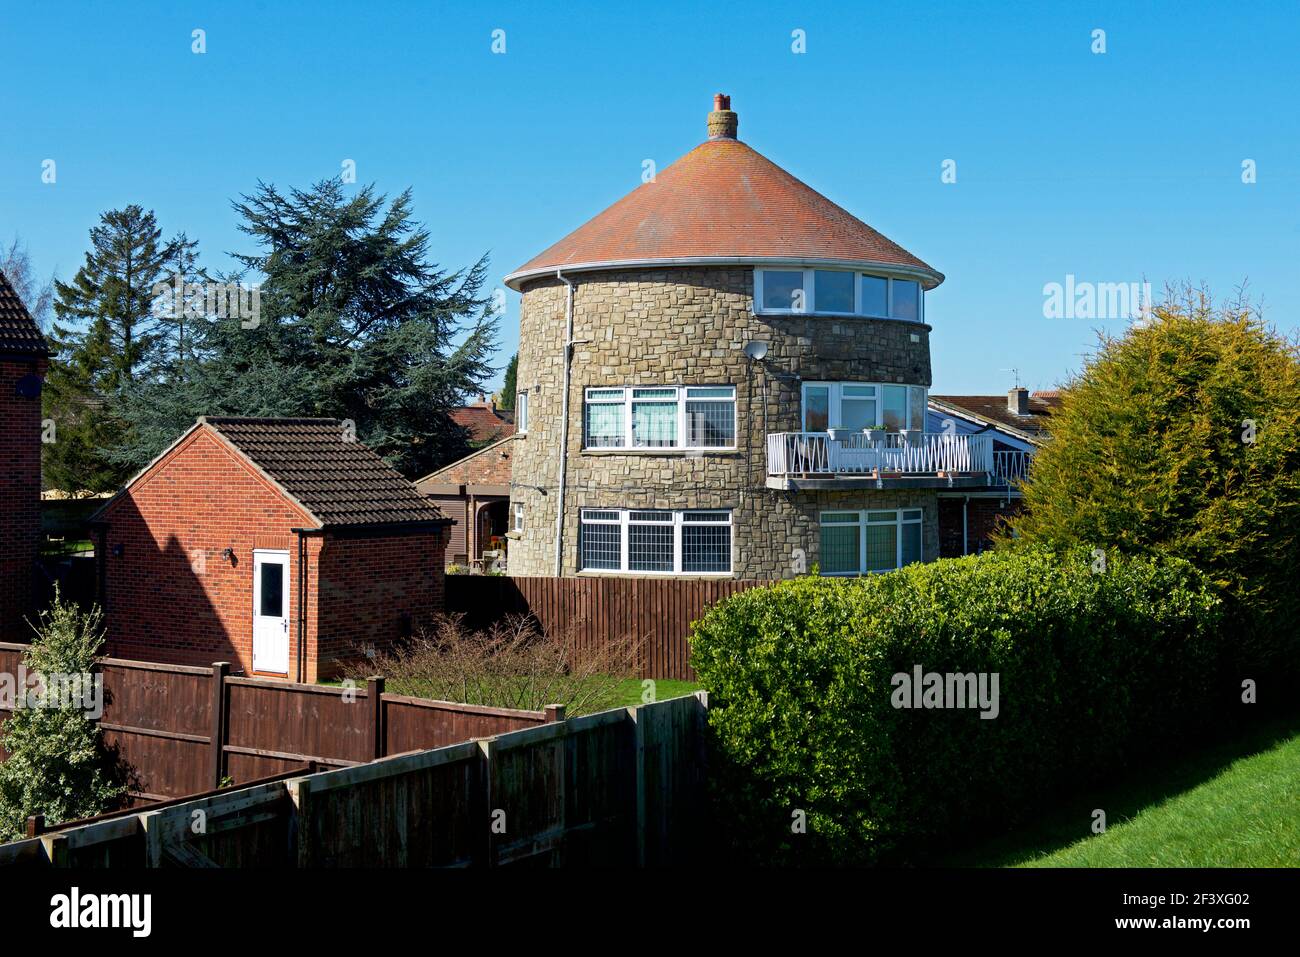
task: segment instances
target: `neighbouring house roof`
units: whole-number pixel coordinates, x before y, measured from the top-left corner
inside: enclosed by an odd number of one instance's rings
[[[710,133],[723,128],[715,125],[715,118],[728,117],[729,130],[712,136],[647,182],[515,270],[505,281],[516,290],[525,279],[556,271],[640,265],[771,261],[882,267],[919,278],[928,289],[940,284],[944,277],[926,263],[804,183],[735,137],[736,118],[729,108],[729,98],[718,96],[726,104],[710,116]]]
[[[1059,406],[1059,400],[1042,399],[1036,393],[1029,396],[1028,403],[1029,412],[1025,415],[1020,415],[1010,410],[1007,395],[930,395],[929,399],[932,404],[965,413],[979,421],[1007,429],[1032,441],[1038,442],[1047,436],[1047,420],[1054,408]]]
[[[48,356],[48,347],[43,335],[16,291],[4,274],[0,271],[0,353]]]
[[[337,419],[200,416],[195,425],[131,480],[118,495],[122,495],[197,430],[207,428],[250,464],[314,519],[321,528],[341,528],[376,525],[446,523],[451,521],[417,491],[414,485],[367,446],[346,436],[344,423]],[[114,505],[111,501],[91,519],[97,519]]]
[[[451,420],[470,431],[472,442],[488,442],[497,440],[514,434],[515,426],[512,421],[495,408],[490,402],[482,401],[455,410],[450,413]]]
[[[460,487],[487,486],[508,488],[511,481],[514,443],[520,436],[510,435],[423,477],[415,481],[416,488],[423,494],[461,494]],[[456,487],[457,491],[453,492],[451,487]]]

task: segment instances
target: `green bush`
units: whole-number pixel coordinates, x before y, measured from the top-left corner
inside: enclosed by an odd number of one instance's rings
[[[130,773],[104,745],[100,728],[85,713],[93,702],[90,689],[81,684],[81,700],[35,701],[19,700],[0,730],[0,740],[9,756],[0,766],[0,842],[22,837],[27,816],[41,813],[50,824],[97,815],[117,806],[126,793]],[[60,676],[81,676],[95,673],[103,637],[102,616],[97,608],[83,615],[74,603],[63,600],[57,592],[51,608],[42,614],[37,634],[23,657],[27,670],[52,682]],[[15,695],[25,698],[25,690],[14,687]],[[13,687],[17,676],[4,676]]]
[[[1061,545],[1078,544],[1135,554],[1166,553],[1187,559],[1225,586],[1235,603],[1235,662],[1241,676],[1270,681],[1263,695],[1274,702],[1286,694],[1300,666],[1300,590],[1294,586],[1295,567],[1300,566],[1300,362],[1296,344],[1268,328],[1244,301],[1217,306],[1202,289],[1172,289],[1148,321],[1116,337],[1102,337],[1097,353],[1064,391],[1062,407],[1050,417],[1051,440],[1036,454],[1029,482],[1024,489],[1024,511],[1013,524],[1020,541]]]
[[[747,591],[717,604],[693,627],[693,665],[710,694],[710,723],[714,732],[717,811],[735,849],[755,860],[776,863],[865,863],[891,859],[980,823],[1005,825],[1058,788],[1119,767],[1198,727],[1228,694],[1219,629],[1222,605],[1218,591],[1188,563],[1175,559],[1114,559],[1098,574],[1091,554],[1082,548],[1061,556],[1041,547],[916,565],[878,577],[854,580],[803,578]],[[895,708],[892,677],[920,665],[925,672],[997,673],[1000,708],[995,719],[981,719],[977,710]],[[793,833],[797,811],[806,815],[806,834]]]

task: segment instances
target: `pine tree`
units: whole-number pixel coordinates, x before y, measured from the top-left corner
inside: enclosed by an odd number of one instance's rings
[[[464,434],[448,415],[491,376],[497,320],[483,291],[487,267],[484,258],[465,270],[449,272],[428,261],[429,232],[412,221],[409,190],[389,202],[368,187],[348,196],[339,180],[326,180],[308,189],[283,192],[265,184],[233,205],[243,220],[240,227],[260,249],[237,257],[243,269],[220,277],[222,282],[250,284],[250,276],[261,277],[256,317],[206,315],[190,322],[195,359],[182,385],[153,383],[137,392],[126,414],[134,438],[117,449],[115,459],[141,467],[200,414],[319,416],[352,420],[360,438],[407,475],[421,474],[466,452]]]
[[[516,403],[518,353],[515,353],[506,367],[500,397],[499,408],[508,411],[513,411]]]
[[[71,492],[115,490],[128,475],[125,469],[105,456],[104,449],[123,443],[125,426],[112,410],[112,402],[121,392],[129,390],[153,361],[158,339],[158,322],[153,313],[154,286],[165,277],[166,262],[176,254],[170,243],[162,243],[154,214],[135,205],[105,213],[90,233],[91,248],[72,283],[56,282],[55,321],[51,335],[53,352],[44,395],[44,415],[55,424],[55,441],[44,446],[43,470],[46,485]]]

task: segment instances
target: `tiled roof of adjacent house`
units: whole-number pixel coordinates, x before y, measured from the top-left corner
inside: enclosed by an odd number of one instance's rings
[[[425,499],[409,481],[367,446],[354,439],[347,441],[343,422],[334,419],[215,417],[200,418],[296,500],[325,527],[447,521],[440,511]]]
[[[719,95],[719,109],[710,115],[708,139],[647,182],[517,269],[505,282],[516,289],[527,278],[556,270],[687,261],[811,261],[892,268],[918,276],[929,289],[944,279],[932,267],[735,138],[736,119],[727,98]]]
[[[482,402],[459,408],[449,413],[452,420],[469,431],[473,442],[491,442],[512,435],[515,431],[515,426],[488,402]]]
[[[0,271],[0,353],[17,353],[43,356],[48,354],[47,344],[38,327],[19,296],[4,274]]]
[[[446,485],[509,485],[511,481],[513,444],[521,437],[511,435],[490,444],[415,481],[415,486],[427,495],[432,487]]]
[[[1010,410],[1007,395],[930,395],[929,399],[933,402],[966,411],[983,420],[1012,428],[1034,438],[1046,435],[1048,427],[1047,420],[1054,409],[1059,407],[1059,399],[1043,398],[1036,393],[1028,397],[1028,414],[1020,415]]]

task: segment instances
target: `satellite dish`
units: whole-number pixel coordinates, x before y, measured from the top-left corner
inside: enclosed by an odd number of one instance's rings
[[[761,341],[751,341],[745,345],[744,350],[745,355],[750,359],[756,361],[761,361],[766,355],[768,351],[768,343]]]

